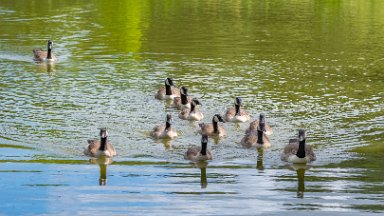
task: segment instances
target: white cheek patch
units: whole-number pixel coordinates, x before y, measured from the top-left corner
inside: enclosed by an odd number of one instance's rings
[[[219,120],[217,116],[215,116],[214,119],[215,122],[219,122]]]

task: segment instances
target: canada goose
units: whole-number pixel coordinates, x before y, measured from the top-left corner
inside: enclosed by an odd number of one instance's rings
[[[195,162],[207,160],[212,160],[212,155],[210,151],[208,150],[207,149],[208,140],[208,136],[205,134],[202,135],[201,143],[201,147],[196,146],[192,147],[189,148],[185,154],[184,157],[186,160],[190,160],[193,162]]]
[[[199,126],[200,128],[198,132],[201,134],[205,134],[209,136],[216,136],[220,137],[225,136],[226,133],[224,127],[223,127],[220,125],[218,125],[218,122],[221,122],[226,123],[220,114],[216,114],[213,116],[212,123],[207,124],[205,123],[200,123]]]
[[[195,98],[191,100],[190,104],[190,108],[187,108],[187,107],[178,114],[179,118],[185,120],[199,121],[203,119],[204,117],[203,113],[200,110],[198,105],[202,105],[198,99],[196,98]]]
[[[173,79],[171,78],[166,78],[165,81],[165,86],[160,88],[157,93],[156,92],[155,98],[161,100],[173,100],[173,98],[178,97],[180,97],[180,94],[179,89],[178,89],[174,86]]]
[[[255,132],[253,129],[252,131],[248,133],[242,138],[241,143],[243,147],[250,148],[254,146],[257,148],[268,148],[272,145],[271,144],[268,137],[266,136],[264,132],[265,128],[265,123],[261,122],[260,122]]]
[[[272,128],[269,124],[265,122],[265,115],[264,113],[260,113],[259,119],[252,122],[250,124],[248,128],[245,132],[246,134],[251,132],[252,131],[256,131],[259,124],[259,122],[264,122],[265,124],[265,129],[264,133],[269,136],[270,135],[273,133]]]
[[[44,62],[44,61],[48,62],[52,62],[57,60],[57,59],[53,53],[52,51],[53,49],[53,42],[50,40],[48,40],[48,46],[47,51],[43,51],[42,49],[33,49],[34,59],[35,62]]]
[[[167,138],[171,139],[177,136],[177,132],[176,131],[171,125],[172,118],[171,114],[167,114],[166,119],[166,124],[164,125],[158,125],[154,127],[150,134],[153,137],[157,139],[162,139]]]
[[[306,139],[305,129],[300,129],[299,132],[298,138],[292,139],[289,140],[289,144],[285,146],[285,147],[281,155],[281,160],[284,161],[292,163],[305,163],[313,161],[317,160],[316,159],[316,157],[313,151],[311,146],[307,145],[305,145]]]
[[[235,107],[232,107],[228,108],[226,112],[224,117],[226,121],[233,122],[244,122],[249,121],[250,118],[249,113],[242,108],[241,109],[242,104],[242,100],[240,97],[236,97],[235,103]]]
[[[180,97],[175,97],[173,103],[173,107],[177,108],[178,109],[184,110],[186,108],[190,108],[191,97],[189,96],[188,95],[188,88],[184,86],[183,85],[180,89]]]
[[[106,128],[100,128],[100,140],[95,139],[89,140],[88,141],[88,145],[84,150],[84,154],[92,157],[96,157],[98,158],[104,156],[108,157],[112,157],[116,155],[116,152],[114,148],[108,140],[108,134]]]

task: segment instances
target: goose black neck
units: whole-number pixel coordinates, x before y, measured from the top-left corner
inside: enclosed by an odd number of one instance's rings
[[[168,130],[171,128],[171,123],[167,121],[166,124],[165,130],[167,131]]]
[[[218,122],[217,122],[213,120],[212,125],[213,123],[213,131],[214,133],[218,133]]]
[[[264,144],[263,135],[264,137],[263,131],[261,130],[257,130],[257,143],[260,144]]]
[[[181,94],[181,102],[184,106],[185,105],[188,103],[187,99],[187,95],[185,94]]]
[[[296,156],[300,158],[304,158],[305,156],[305,139],[301,141],[299,141],[299,145],[298,152],[297,150]]]
[[[102,137],[100,140],[100,145],[99,150],[101,151],[105,151],[106,147],[107,139],[107,137],[102,138],[104,137]]]
[[[47,59],[51,59],[52,57],[52,50],[50,45],[48,45],[47,55]]]
[[[204,157],[207,153],[207,143],[206,142],[202,142],[201,151],[200,150],[201,155],[204,155]]]
[[[172,92],[171,85],[165,84],[166,91],[166,95],[172,95]]]
[[[193,113],[191,112],[195,111],[195,107],[196,107],[194,103],[195,102],[191,103],[190,113]]]
[[[236,113],[235,115],[240,115],[240,105],[237,104],[235,105]]]

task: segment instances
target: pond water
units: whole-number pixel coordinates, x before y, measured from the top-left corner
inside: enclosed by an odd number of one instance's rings
[[[295,0],[181,1],[20,1],[2,0],[0,4],[0,150],[0,214],[9,215],[229,215],[285,214],[290,215],[359,215],[384,213],[384,98],[384,1],[299,1]],[[177,118],[178,111],[165,102],[156,100],[153,94],[163,85],[165,77],[173,77],[177,86],[188,86],[190,94],[200,99],[205,117],[203,122],[210,122],[214,113],[222,113],[233,104],[235,96],[241,96],[253,120],[263,111],[274,131],[270,139],[273,147],[262,152],[241,148],[240,141],[249,123],[224,123],[228,135],[220,140],[210,140],[208,146],[215,158],[207,164],[193,165],[183,159],[184,152],[190,145],[199,145],[200,137],[197,133],[197,122],[186,122]],[[306,167],[295,167],[280,161],[280,153],[290,138],[295,137],[299,128],[307,129],[307,141],[316,151],[318,160]],[[107,164],[91,160],[82,154],[87,139],[98,137],[98,127],[107,127],[111,140],[119,155]],[[148,133],[157,124],[164,122],[166,113],[172,113],[179,136],[172,141],[154,141]],[[48,39],[54,40],[54,52],[59,60],[54,64],[35,64],[32,59],[32,48],[45,47]]]

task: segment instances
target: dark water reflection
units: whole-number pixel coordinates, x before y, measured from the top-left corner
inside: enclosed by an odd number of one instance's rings
[[[383,145],[384,112],[383,87],[384,1],[247,1],[120,1],[112,3],[105,1],[3,1],[0,5],[0,149],[1,179],[0,214],[13,215],[38,214],[97,214],[112,213],[117,214],[196,215],[209,214],[232,215],[269,214],[334,214],[357,215],[383,212]],[[242,149],[240,141],[248,124],[223,124],[229,135],[219,140],[209,140],[209,147],[215,158],[205,166],[194,166],[182,159],[187,147],[200,144],[197,122],[173,121],[179,135],[175,140],[154,141],[148,134],[155,124],[163,121],[165,111],[177,117],[177,111],[168,104],[154,100],[154,93],[162,84],[165,77],[173,77],[178,86],[189,86],[191,96],[200,97],[206,123],[216,113],[221,113],[232,104],[235,96],[241,96],[253,120],[263,111],[274,130],[271,150]],[[289,139],[296,135],[298,128],[306,128],[308,132],[308,143],[314,147],[318,160],[309,168],[289,168],[280,161],[280,152]],[[97,162],[93,165],[81,154],[87,139],[94,138],[98,127],[107,127],[118,155],[112,163]],[[54,64],[35,64],[32,60],[32,48],[44,47],[47,39],[55,41],[54,50],[60,60]]]

